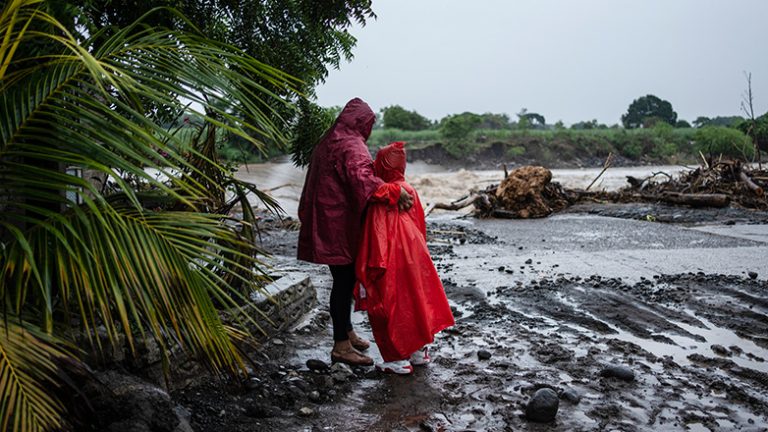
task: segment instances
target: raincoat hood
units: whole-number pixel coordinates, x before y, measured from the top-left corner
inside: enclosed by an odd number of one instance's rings
[[[394,142],[379,150],[374,161],[374,169],[377,176],[388,183],[400,181],[404,181],[404,176],[406,164],[406,157],[404,147],[405,142]]]
[[[359,98],[354,98],[347,103],[339,115],[335,123],[329,132],[328,138],[334,140],[352,135],[356,135],[367,141],[369,137],[376,119],[375,114],[366,102]]]

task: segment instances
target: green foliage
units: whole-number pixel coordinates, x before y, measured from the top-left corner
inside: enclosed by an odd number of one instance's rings
[[[371,8],[371,0],[341,0],[325,3],[320,8],[313,0],[240,0],[235,2],[223,0],[69,0],[69,4],[79,6],[91,33],[108,26],[123,27],[135,21],[154,8],[165,6],[175,8],[188,18],[186,22],[167,12],[155,13],[144,20],[148,25],[188,31],[193,26],[207,38],[235,46],[249,55],[277,68],[304,82],[307,86],[304,90],[310,90],[327,76],[329,69],[337,68],[345,61],[351,60],[356,40],[347,30],[355,23],[362,25],[375,16]]]
[[[369,0],[337,0],[320,5],[312,0],[71,0],[67,2],[59,1],[49,3],[66,3],[78,9],[78,26],[67,26],[71,32],[86,29],[86,33],[96,35],[101,30],[114,26],[123,27],[150,12],[143,20],[148,26],[199,32],[206,38],[236,47],[248,55],[274,67],[299,81],[300,85],[269,89],[278,96],[292,100],[314,96],[316,86],[325,80],[329,71],[352,59],[352,50],[358,41],[349,31],[353,25],[365,25],[367,21],[375,17]],[[271,122],[296,124],[298,114],[288,105],[266,98],[261,101],[269,105]],[[263,158],[258,149],[247,148],[246,142],[236,140],[225,147],[224,156],[237,155],[242,148]],[[155,113],[162,123],[174,115],[165,111],[166,105],[147,106],[147,113]],[[265,83],[248,69],[239,69],[239,73],[249,78],[253,84],[252,92],[258,92]],[[260,120],[248,118],[248,110],[238,110],[236,115],[251,124]],[[280,141],[257,136],[257,139],[270,143],[270,151],[280,145]],[[181,19],[171,11],[158,7],[173,7],[187,18]]]
[[[367,142],[370,148],[380,148],[394,141],[402,141],[406,142],[409,148],[418,148],[434,144],[441,140],[441,135],[439,131],[433,129],[418,131],[405,131],[398,129],[374,129],[371,134]]]
[[[671,125],[675,124],[677,120],[677,113],[672,109],[672,105],[667,101],[659,98],[653,95],[646,95],[635,100],[629,105],[627,113],[621,117],[624,127],[628,129],[634,129],[646,125],[646,120],[654,117]],[[652,126],[657,121],[653,121],[646,126]]]
[[[518,118],[517,129],[526,130],[530,128],[535,129],[543,129],[546,124],[545,118],[541,115],[537,113],[530,113],[526,108],[522,108],[520,112],[516,114]]]
[[[482,129],[499,130],[511,128],[511,124],[509,116],[506,114],[501,114],[485,113],[481,115],[482,121],[478,128]]]
[[[736,127],[741,131],[753,139],[761,149],[768,150],[768,113],[756,118],[754,122],[748,119],[738,123]]]
[[[241,370],[245,367],[232,337],[241,338],[243,333],[221,321],[217,306],[238,309],[250,301],[241,292],[253,290],[265,281],[251,231],[253,217],[233,220],[220,216],[240,202],[246,214],[250,208],[242,193],[246,189],[265,199],[255,186],[237,181],[226,168],[215,162],[218,130],[247,141],[253,148],[264,149],[265,143],[283,140],[271,108],[286,102],[275,95],[277,89],[296,88],[284,74],[227,45],[190,33],[137,24],[93,33],[80,42],[41,8],[39,0],[21,0],[6,4],[0,16],[0,108],[0,244],[0,298],[4,301],[0,329],[0,420],[3,430],[30,431],[62,429],[61,405],[51,396],[50,389],[61,383],[58,364],[77,362],[60,344],[76,331],[88,337],[94,350],[107,349],[97,333],[102,328],[112,345],[124,338],[134,355],[141,340],[153,339],[167,363],[171,346],[206,361],[213,370]],[[191,127],[185,134],[147,118],[145,102],[203,121],[196,134]],[[86,179],[61,169],[69,166],[90,172]],[[253,122],[244,122],[234,112],[246,113]],[[108,179],[97,185],[90,177]]]
[[[440,131],[441,136],[445,139],[444,148],[451,154],[457,157],[463,155],[471,146],[471,142],[467,139],[473,131],[475,131],[482,122],[482,118],[478,115],[473,113],[465,112],[465,113],[454,115],[443,119]]]
[[[654,128],[629,130],[620,128],[577,130],[563,129],[543,130],[495,129],[475,129],[462,139],[452,142],[436,131],[427,131],[413,132],[388,129],[375,130],[369,140],[370,146],[381,146],[392,141],[407,141],[411,146],[420,148],[441,144],[457,158],[463,158],[476,154],[494,143],[502,143],[508,156],[512,158],[521,156],[547,164],[556,163],[567,160],[583,158],[604,158],[611,152],[631,159],[664,162],[676,161],[678,156],[692,160],[697,158],[690,143],[693,139],[695,129],[675,129],[665,123],[661,123]]]
[[[653,127],[653,136],[654,144],[650,154],[653,156],[662,158],[672,156],[678,152],[678,148],[674,141],[674,130],[673,126],[663,121],[658,121]]]
[[[525,118],[527,124],[535,128],[543,128],[546,124],[545,117],[537,113],[526,113],[522,115],[522,118]]]
[[[440,130],[441,135],[446,139],[451,140],[459,140],[467,138],[470,134],[472,132],[477,129],[482,122],[482,118],[476,114],[467,112],[447,117],[442,124]]]
[[[584,130],[603,129],[607,129],[607,126],[604,124],[599,124],[596,119],[591,120],[579,122],[572,124],[570,128],[574,130]]]
[[[514,158],[519,157],[524,155],[526,151],[525,147],[521,146],[512,146],[507,148],[506,153],[507,157]]]
[[[291,149],[292,159],[295,165],[300,166],[305,166],[309,164],[312,152],[314,148],[332,125],[337,115],[334,108],[324,108],[317,105],[306,99],[302,99],[298,101],[299,115],[297,120],[291,131]]]
[[[714,156],[721,155],[735,157],[739,157],[748,160],[752,158],[754,154],[754,148],[750,139],[742,132],[736,129],[719,126],[707,126],[697,130],[695,136],[696,148],[702,152]]]
[[[384,128],[391,128],[412,131],[417,131],[430,128],[432,124],[430,120],[415,111],[409,111],[398,105],[382,108],[382,120]]]
[[[736,127],[740,123],[746,119],[740,116],[718,116],[711,118],[703,116],[699,116],[693,121],[693,125],[698,128],[709,126],[713,126]]]
[[[692,127],[690,123],[685,120],[679,120],[675,123],[674,127],[677,128],[690,128]]]

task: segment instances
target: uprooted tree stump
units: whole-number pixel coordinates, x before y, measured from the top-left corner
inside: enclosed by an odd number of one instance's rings
[[[699,208],[704,207],[722,208],[730,205],[759,210],[768,210],[768,200],[763,192],[768,185],[768,171],[750,170],[739,161],[725,160],[705,160],[704,166],[674,177],[665,173],[657,173],[642,179],[628,177],[629,186],[613,192],[564,189],[558,182],[552,182],[552,172],[541,166],[524,166],[509,172],[499,185],[492,185],[481,191],[476,191],[449,204],[437,203],[432,208],[454,210],[474,205],[476,217],[517,218],[543,218],[579,202],[591,201],[623,203],[636,202],[662,202],[675,205],[682,205]],[[654,180],[663,174],[667,180],[661,183]]]
[[[492,217],[509,218],[541,218],[566,208],[569,204],[567,197],[559,183],[553,183],[551,170],[538,166],[525,166],[511,171],[497,188],[495,194],[495,207],[491,213]]]
[[[523,166],[510,172],[499,185],[492,185],[482,191],[474,192],[467,196],[448,204],[438,203],[434,205],[435,209],[457,210],[471,205],[475,206],[475,215],[479,217],[514,218],[542,218],[568,207],[571,203],[568,196],[559,183],[551,182],[552,174],[550,170],[539,166]]]

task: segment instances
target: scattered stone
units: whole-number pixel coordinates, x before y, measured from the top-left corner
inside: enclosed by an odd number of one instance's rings
[[[245,388],[250,391],[254,390],[260,387],[261,383],[261,380],[255,377],[252,377],[247,380],[245,384]]]
[[[525,264],[532,264],[533,260],[532,262],[532,259],[527,259],[525,262]]]
[[[253,403],[255,404],[248,405],[245,409],[245,415],[249,417],[256,418],[266,418],[275,417],[280,415],[280,411],[278,408],[265,403]]]
[[[505,271],[506,267],[505,269],[505,266],[499,266],[498,269],[499,272]]]
[[[310,392],[308,395],[308,399],[313,402],[318,403],[321,401],[321,396],[319,392],[315,390],[315,391]]]
[[[308,407],[302,407],[299,411],[299,413],[301,416],[308,417],[313,415],[314,414],[314,410]]]
[[[317,359],[309,359],[306,363],[307,368],[312,371],[317,371],[321,372],[326,371],[329,369],[329,365],[321,360]]]
[[[718,344],[714,344],[710,347],[715,354],[723,356],[731,356],[731,353],[723,346]]]
[[[581,395],[574,389],[569,388],[560,393],[560,398],[566,401],[575,405],[579,403],[581,399]]]
[[[353,377],[355,377],[355,374],[348,364],[341,363],[335,363],[330,369],[333,380],[337,382],[342,382],[347,381]]]
[[[750,271],[749,273],[748,271],[748,276],[752,279],[756,279],[758,277],[758,273],[756,272]]]
[[[477,353],[478,359],[481,360],[487,360],[491,358],[493,354],[486,350],[479,350]]]
[[[525,415],[527,419],[535,422],[546,423],[551,422],[555,419],[559,406],[559,401],[557,393],[550,388],[541,388],[535,392],[533,396],[526,406]]]
[[[625,366],[617,365],[610,365],[601,370],[600,375],[604,377],[611,377],[619,379],[624,381],[629,382],[633,381],[635,377],[634,371]]]
[[[279,346],[283,346],[284,344],[284,342],[280,339],[272,339],[272,344]]]

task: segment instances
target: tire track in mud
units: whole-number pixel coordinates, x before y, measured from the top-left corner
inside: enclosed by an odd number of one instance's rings
[[[478,288],[457,286],[447,279],[446,290],[451,300],[469,313],[457,320],[457,329],[438,341],[440,370],[431,375],[451,392],[465,395],[443,400],[451,409],[452,427],[491,430],[540,430],[520,417],[527,399],[537,388],[550,387],[559,392],[574,389],[583,396],[578,406],[562,401],[558,419],[545,430],[611,430],[634,431],[669,430],[765,430],[768,420],[763,410],[768,402],[768,373],[762,370],[766,362],[760,360],[765,351],[758,335],[765,330],[768,320],[762,312],[761,292],[766,292],[766,282],[731,276],[685,274],[666,276],[629,285],[617,279],[587,278],[541,280],[525,285],[496,287],[485,299],[477,294]],[[621,364],[633,370],[638,378],[629,384],[600,376],[600,372],[607,364]],[[478,348],[493,351],[493,356],[485,365],[474,357]],[[722,342],[714,337],[727,336]]]
[[[450,247],[442,247],[440,261],[449,298],[468,314],[458,320],[456,332],[438,342],[444,357],[432,378],[459,393],[472,389],[474,397],[487,400],[482,404],[451,399],[455,431],[463,427],[487,430],[537,430],[538,426],[519,418],[527,399],[536,389],[546,385],[561,392],[572,388],[583,395],[579,405],[562,404],[557,421],[546,430],[764,430],[768,420],[762,407],[768,400],[768,388],[762,371],[760,335],[768,319],[764,318],[766,283],[736,276],[696,274],[660,275],[631,284],[602,276],[544,278],[510,286],[479,289],[461,273],[468,268]],[[631,368],[638,378],[628,384],[600,377],[600,370],[607,364],[620,364]],[[486,366],[477,362],[474,349],[484,348],[493,352],[493,357]],[[491,376],[502,384],[481,387]],[[451,280],[455,274],[466,286]],[[487,298],[478,295],[478,291],[489,293]],[[472,241],[472,233],[468,231],[467,241]],[[721,346],[720,336],[729,348]],[[465,347],[468,340],[474,347]]]

